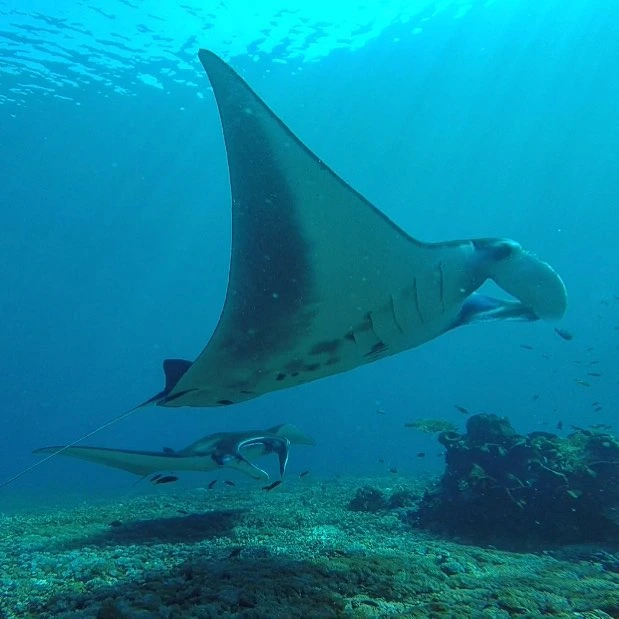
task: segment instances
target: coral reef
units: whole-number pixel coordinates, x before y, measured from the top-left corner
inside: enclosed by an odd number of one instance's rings
[[[446,449],[446,472],[436,487],[427,491],[418,510],[408,514],[409,520],[421,526],[466,537],[474,541],[516,548],[535,547],[540,544],[572,543],[619,540],[619,443],[615,437],[605,432],[578,428],[564,439],[548,432],[533,432],[526,435],[518,435],[507,419],[491,414],[479,414],[469,418],[466,433],[462,435],[452,431],[440,433],[438,440]]]
[[[373,513],[378,512],[387,508],[387,500],[382,492],[370,486],[365,486],[357,490],[354,498],[348,503],[348,509],[352,511],[361,511]]]
[[[206,490],[179,491],[173,488],[147,495],[124,496],[105,500],[78,498],[74,507],[62,496],[57,507],[36,508],[34,504],[26,511],[0,514],[0,615],[12,619],[122,619],[227,617],[277,619],[324,617],[397,617],[449,619],[537,617],[610,619],[619,615],[619,573],[606,568],[614,561],[611,551],[589,546],[568,560],[545,554],[516,554],[495,549],[470,547],[438,539],[424,531],[411,529],[388,505],[392,497],[400,505],[407,490],[413,498],[423,493],[424,479],[393,480],[392,475],[369,478],[289,480],[269,494],[249,483]],[[387,505],[374,514],[346,509],[356,489],[367,487],[380,490]]]

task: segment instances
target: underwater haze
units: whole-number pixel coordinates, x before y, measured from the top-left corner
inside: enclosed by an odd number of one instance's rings
[[[468,416],[482,411],[508,417],[518,432],[567,432],[571,426],[610,425],[616,433],[619,400],[619,4],[613,0],[589,2],[554,0],[439,1],[150,3],[139,0],[89,2],[0,0],[0,235],[2,388],[0,479],[7,479],[37,461],[33,448],[69,443],[163,389],[163,358],[196,359],[214,330],[224,301],[230,257],[230,188],[221,126],[212,90],[196,54],[203,47],[225,59],[314,153],[411,236],[426,241],[480,237],[510,237],[554,266],[567,285],[570,309],[559,325],[546,322],[473,325],[448,333],[423,346],[349,372],[225,408],[145,408],[88,439],[87,444],[132,449],[179,448],[206,434],[292,424],[316,439],[316,447],[292,447],[288,468],[290,476],[309,469],[316,477],[381,474],[394,469],[401,475],[439,475],[444,469],[443,449],[435,437],[404,425],[419,419],[445,419],[463,430]],[[164,491],[126,473],[58,456],[0,491],[0,508],[10,511],[15,502]],[[184,475],[179,484],[203,487],[212,476]]]

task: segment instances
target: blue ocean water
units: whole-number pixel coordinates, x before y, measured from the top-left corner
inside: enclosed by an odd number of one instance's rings
[[[216,106],[195,52],[204,46],[224,57],[317,155],[411,235],[426,241],[491,236],[511,237],[555,266],[567,284],[571,307],[561,326],[575,335],[570,342],[558,337],[549,323],[480,325],[454,331],[422,347],[351,372],[225,409],[145,409],[90,439],[89,444],[135,448],[179,447],[204,434],[292,422],[317,439],[317,447],[293,449],[291,471],[310,469],[317,475],[368,474],[394,467],[406,474],[436,474],[443,470],[442,451],[434,438],[403,426],[419,417],[446,419],[463,426],[467,418],[453,406],[508,416],[520,432],[597,423],[616,424],[619,395],[618,375],[619,101],[619,6],[611,0],[593,3],[538,0],[479,2],[391,2],[281,5],[235,2],[209,10],[174,3],[108,2],[92,5],[0,1],[0,241],[2,369],[2,418],[0,478],[7,478],[36,461],[32,448],[69,442],[161,390],[163,358],[195,358],[211,336],[224,299],[230,248],[230,200],[225,153]],[[127,474],[58,458],[3,489],[0,504],[8,506],[16,495],[100,494],[126,491],[134,480]],[[185,483],[204,484],[198,474]]]

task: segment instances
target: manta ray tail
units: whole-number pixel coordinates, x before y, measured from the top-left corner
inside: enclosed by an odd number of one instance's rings
[[[26,474],[40,466],[56,456],[64,453],[77,445],[83,441],[97,434],[101,431],[127,418],[141,408],[153,404],[162,398],[167,396],[191,365],[190,361],[178,359],[166,359],[163,363],[163,367],[165,378],[165,385],[164,390],[153,397],[113,418],[67,445],[49,449],[54,449],[54,451],[38,451],[38,453],[49,453],[46,457],[9,478],[0,483],[0,489],[12,483]],[[78,457],[82,457],[75,454],[69,454]]]
[[[21,471],[10,478],[0,483],[0,489],[12,483],[16,480],[50,460],[58,455],[62,454],[84,440],[93,436],[103,430],[128,417],[144,405],[144,403],[117,416],[65,446],[58,447],[52,452],[44,452],[49,454],[48,456]]]

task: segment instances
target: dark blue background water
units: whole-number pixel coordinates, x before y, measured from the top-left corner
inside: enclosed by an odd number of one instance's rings
[[[293,449],[290,474],[309,468],[317,475],[378,473],[394,465],[403,474],[439,472],[443,465],[435,438],[403,427],[405,422],[424,416],[466,422],[453,404],[509,416],[518,430],[553,429],[560,419],[564,424],[615,423],[618,405],[619,279],[619,5],[613,1],[522,0],[472,3],[466,14],[458,2],[435,14],[433,3],[410,22],[392,24],[359,50],[337,49],[314,62],[286,59],[292,35],[271,54],[231,56],[231,63],[307,145],[411,235],[424,240],[493,236],[512,237],[556,267],[567,283],[571,307],[561,326],[575,333],[573,342],[561,340],[548,323],[483,325],[455,331],[423,347],[352,372],[226,409],[145,409],[89,440],[91,444],[132,448],[180,447],[203,434],[292,422],[318,439],[317,447]],[[32,448],[69,442],[162,389],[161,361],[167,357],[195,358],[212,333],[224,298],[229,258],[229,192],[225,154],[215,104],[194,52],[212,45],[205,30],[178,55],[196,70],[196,85],[170,79],[171,62],[133,55],[134,70],[107,73],[106,82],[84,81],[68,100],[36,88],[45,87],[67,95],[42,74],[8,71],[20,66],[20,54],[7,42],[54,36],[19,28],[20,16],[5,1],[0,31],[1,91],[27,84],[24,96],[0,104],[0,311],[2,415],[0,478],[33,464]],[[24,493],[127,491],[134,479],[130,475],[59,457],[2,491],[1,505]],[[166,86],[158,90],[131,77],[142,71],[160,75]],[[76,75],[67,65],[51,64],[56,74]],[[89,58],[76,53],[73,59],[88,67]],[[229,56],[222,42],[213,51]],[[605,408],[593,414],[594,400]],[[204,483],[197,475],[185,483]]]

